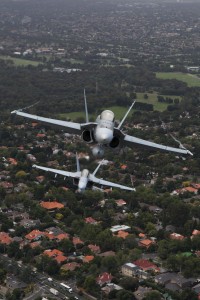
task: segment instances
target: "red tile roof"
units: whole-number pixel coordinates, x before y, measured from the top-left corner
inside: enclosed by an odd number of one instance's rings
[[[153,243],[154,245],[154,242],[152,240],[148,239],[144,239],[139,241],[139,245],[148,249]]]
[[[0,182],[0,186],[1,186],[6,189],[8,189],[13,188],[13,184],[9,182],[5,181],[1,181],[3,182]]]
[[[72,241],[75,246],[78,244],[84,244],[84,242],[78,237],[73,237],[73,240]]]
[[[64,239],[69,239],[69,234],[67,233],[62,233],[58,235],[57,234],[56,239],[58,239],[60,241]]]
[[[76,262],[73,262],[65,264],[62,266],[62,269],[69,271],[74,271],[76,268],[80,266],[80,264]]]
[[[32,249],[40,246],[40,242],[38,241],[34,241],[36,242],[33,242],[29,244]]]
[[[200,230],[195,230],[197,229],[193,230],[192,235],[199,235],[200,234]]]
[[[50,256],[48,257],[53,257],[62,256],[64,253],[61,251],[57,249],[53,249],[53,250],[48,249],[44,251],[43,254]]]
[[[124,231],[118,231],[118,234],[116,235],[117,237],[125,239],[129,234],[128,232]]]
[[[83,262],[87,263],[91,262],[94,258],[94,256],[92,255],[87,255],[83,257]]]
[[[183,190],[193,193],[197,193],[198,190],[196,188],[190,187],[185,187]]]
[[[145,238],[147,236],[143,233],[139,233],[139,237],[141,238]]]
[[[38,239],[46,233],[39,231],[41,230],[32,230],[30,233],[25,236],[26,239],[31,240]]]
[[[91,224],[97,224],[97,221],[91,217],[87,217],[86,219],[85,217],[85,222]]]
[[[16,165],[18,164],[16,159],[12,158],[8,158],[8,161],[11,163],[9,164]]]
[[[96,245],[90,244],[89,243],[88,247],[91,251],[95,253],[99,253],[100,251],[100,247]]]
[[[8,233],[4,232],[0,232],[0,243],[3,244],[9,245],[12,241],[12,239],[9,235]]]
[[[159,268],[154,264],[148,260],[144,259],[139,259],[133,262],[133,263],[140,268],[144,270],[154,270],[159,271]]]
[[[183,235],[176,233],[171,233],[169,237],[171,238],[169,239],[179,240],[183,240],[185,237]]]
[[[55,259],[59,264],[66,261],[67,259],[67,257],[63,255],[59,255],[55,257]]]
[[[50,210],[55,209],[59,209],[64,208],[64,205],[63,204],[56,201],[51,202],[47,201],[48,202],[43,201],[39,204],[44,208]]]
[[[115,201],[118,207],[119,206],[120,207],[126,205],[126,201],[123,200],[123,199],[119,199]]]
[[[100,285],[102,285],[106,283],[110,283],[113,277],[112,275],[106,272],[105,272],[101,274],[97,277],[96,282]]]

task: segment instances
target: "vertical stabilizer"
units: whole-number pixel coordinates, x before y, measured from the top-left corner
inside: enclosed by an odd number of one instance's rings
[[[92,175],[96,176],[95,175],[104,161],[104,158],[98,165],[92,174]]]
[[[76,160],[77,168],[77,172],[80,172],[80,167],[78,155],[76,152]]]
[[[130,111],[135,103],[135,101],[134,101],[128,110],[120,123],[117,128],[118,129],[120,129],[128,115]]]
[[[86,96],[85,89],[84,90],[84,97],[85,109],[86,119],[86,123],[90,122],[89,121],[88,113],[87,104]]]

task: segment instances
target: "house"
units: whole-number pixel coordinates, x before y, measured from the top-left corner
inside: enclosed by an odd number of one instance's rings
[[[173,279],[171,282],[175,283],[180,286],[181,289],[184,289],[192,286],[196,281],[196,279],[194,278],[186,278],[182,275],[180,274],[176,274],[178,275],[174,278]]]
[[[58,235],[57,234],[56,238],[59,242],[60,241],[64,239],[69,239],[69,234],[67,233],[62,233]]]
[[[57,249],[52,249],[54,250],[47,249],[49,250],[46,250],[42,253],[45,255],[54,259],[59,263],[57,264],[60,264],[64,262],[68,259],[67,257],[63,255],[63,252]]]
[[[0,232],[0,244],[3,244],[8,245],[12,242],[12,238],[10,237],[8,233],[4,232]]]
[[[118,291],[123,289],[122,287],[116,284],[112,283],[108,283],[103,287],[101,289],[107,296],[111,291],[115,290]]]
[[[194,195],[198,194],[198,189],[197,189],[193,187],[189,186],[190,187],[185,187],[181,189],[177,189],[172,192],[171,195],[176,195],[183,194],[187,192],[192,193],[196,194]]]
[[[64,261],[65,263],[68,258],[66,256],[62,255],[59,255],[54,258],[57,262],[59,264],[63,263]]]
[[[84,242],[78,237],[73,237],[72,242],[74,246],[77,246],[79,244],[84,244]]]
[[[36,178],[39,183],[42,183],[44,181],[45,177],[41,175],[42,176],[37,176]]]
[[[156,275],[154,279],[156,283],[158,283],[164,286],[168,289],[174,291],[181,290],[185,288],[190,287],[193,285],[196,280],[197,279],[191,278],[185,278],[180,274],[168,272],[162,274]]]
[[[24,228],[28,228],[35,227],[39,225],[40,225],[40,220],[38,220],[24,219],[20,221],[20,225],[24,227]]]
[[[196,194],[198,193],[198,189],[194,188],[190,186],[188,187],[186,187],[181,190],[184,192],[188,192]]]
[[[42,207],[48,210],[52,210],[64,208],[64,205],[63,204],[56,201],[51,201],[53,202],[47,201],[43,201],[41,202],[40,203],[41,207]]]
[[[148,260],[144,259],[139,259],[135,261],[134,260],[134,264],[144,271],[148,271],[151,270],[155,272],[159,272],[160,270],[156,265]]]
[[[12,192],[14,186],[13,183],[6,181],[2,181],[1,183],[0,181],[0,186],[3,187],[6,191],[8,193]]]
[[[29,246],[33,249],[37,247],[40,247],[41,241],[37,241],[35,242],[29,243]]]
[[[44,232],[42,232],[39,230],[32,230],[30,233],[25,236],[26,239],[30,241],[35,241],[39,240],[43,235],[44,237]]]
[[[173,278],[175,278],[177,274],[175,273],[169,272],[165,272],[167,273],[163,273],[155,276],[154,279],[156,283],[163,285],[165,285],[173,280]]]
[[[135,296],[136,300],[142,300],[144,299],[146,294],[153,291],[152,288],[141,286],[139,286],[137,290],[138,291],[133,292],[134,296]]]
[[[88,263],[92,261],[94,258],[94,256],[92,255],[85,255],[87,256],[83,256],[82,260],[84,263]]]
[[[7,159],[10,164],[13,165],[17,165],[18,164],[16,159],[12,158],[9,158]]]
[[[97,285],[98,284],[101,286],[105,284],[106,284],[110,283],[113,277],[112,275],[106,272],[105,272],[101,274],[96,278]]]
[[[146,235],[145,234],[141,232],[140,234],[139,232],[139,236],[138,234],[139,238],[145,239],[143,238],[146,238]]]
[[[96,254],[100,253],[100,247],[96,245],[90,244],[89,243],[88,247],[92,252]]]
[[[199,190],[200,188],[200,184],[198,183],[191,183],[191,186],[194,188]]]
[[[195,230],[197,229],[193,230],[192,235],[192,237],[199,235],[200,235],[200,230]]]
[[[62,266],[61,269],[67,271],[73,271],[77,268],[80,267],[80,264],[76,262],[69,262],[71,263],[67,263]]]
[[[112,226],[110,229],[112,232],[113,233],[117,232],[121,230],[121,231],[124,230],[129,230],[132,228],[126,225],[114,225],[116,226]]]
[[[122,206],[126,205],[126,201],[125,201],[122,199],[117,199],[119,200],[115,200],[115,204],[116,203],[118,207],[122,207]]]
[[[149,239],[142,239],[144,240],[140,240],[138,243],[139,246],[142,247],[146,248],[147,250],[151,245],[155,244],[155,242]]]
[[[104,252],[100,254],[98,254],[98,256],[105,257],[111,256],[115,256],[117,254],[113,251],[108,251]]]
[[[124,231],[118,231],[117,235],[116,236],[120,238],[126,239],[129,234],[128,232]]]
[[[47,249],[49,250],[46,250],[42,253],[45,255],[50,256],[48,257],[53,257],[53,258],[58,256],[62,256],[64,253],[61,251],[57,249],[52,249],[54,250]]]
[[[87,217],[86,219],[85,217],[85,223],[92,224],[93,225],[97,225],[98,223],[96,220],[91,217]]]
[[[64,231],[60,229],[61,228],[55,226],[54,228],[54,226],[52,227],[46,228],[45,231],[49,233],[55,235],[53,236],[58,236],[60,234],[64,233]]]
[[[125,263],[127,264],[122,265],[121,270],[123,275],[132,277],[133,276],[137,276],[137,275],[139,271],[139,267],[132,263]]]
[[[183,235],[176,233],[171,233],[169,237],[169,238],[173,240],[177,240],[182,241],[185,237]]]

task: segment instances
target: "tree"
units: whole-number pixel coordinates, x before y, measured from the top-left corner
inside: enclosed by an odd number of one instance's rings
[[[144,300],[161,300],[162,298],[161,294],[157,291],[150,291],[152,292],[148,292],[145,296]]]
[[[96,290],[98,287],[94,276],[91,275],[87,277],[86,278],[84,282],[84,287],[87,292]]]
[[[6,270],[2,268],[0,268],[0,283],[3,283],[6,277]]]
[[[135,298],[133,294],[132,293],[132,292],[124,290],[119,290],[121,291],[117,292],[116,297],[117,300],[134,300]]]
[[[33,279],[32,272],[32,271],[30,267],[27,267],[23,269],[20,275],[20,279],[24,282],[28,284],[32,282],[32,277]]]
[[[17,179],[21,179],[26,177],[27,175],[27,173],[25,171],[21,170],[22,171],[18,171],[15,176]]]
[[[194,291],[189,288],[186,289],[181,293],[180,298],[182,300],[189,300],[187,299],[194,300],[198,300],[198,296]]]
[[[137,289],[139,285],[139,282],[137,278],[127,277],[124,278],[123,277],[121,281],[120,279],[120,284],[124,289],[132,291],[138,290]]]
[[[102,266],[104,266],[107,270],[109,272],[113,273],[117,270],[118,264],[118,262],[115,256],[107,256],[109,257],[104,257],[102,260]]]

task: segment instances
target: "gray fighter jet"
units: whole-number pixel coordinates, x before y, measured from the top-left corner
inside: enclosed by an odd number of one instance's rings
[[[97,178],[95,175],[99,169],[103,162],[103,160],[99,163],[97,167],[94,171],[93,173],[90,173],[88,169],[84,169],[80,172],[80,166],[78,156],[76,153],[76,157],[77,171],[75,172],[70,172],[57,169],[54,169],[40,166],[36,165],[33,165],[33,167],[39,169],[49,172],[62,175],[66,177],[72,177],[74,180],[74,184],[78,185],[78,192],[84,192],[87,186],[88,187],[92,187],[94,183],[96,184],[108,186],[116,188],[118,188],[131,191],[135,191],[135,189],[108,181],[101,179]]]
[[[84,91],[84,95],[86,118],[86,123],[79,123],[71,122],[48,118],[43,117],[23,112],[22,109],[12,111],[11,113],[27,118],[51,125],[59,126],[64,130],[69,133],[81,135],[82,139],[87,143],[93,143],[97,144],[93,149],[93,155],[101,158],[104,154],[104,146],[108,146],[112,148],[128,146],[128,147],[141,146],[146,148],[157,149],[163,151],[167,151],[185,155],[189,154],[192,155],[190,151],[184,147],[176,148],[159,144],[149,141],[144,140],[136,137],[125,134],[121,129],[124,122],[133,106],[135,102],[133,102],[124,117],[120,123],[116,128],[115,123],[115,118],[114,113],[110,110],[105,110],[97,117],[96,122],[89,122],[85,90]]]

